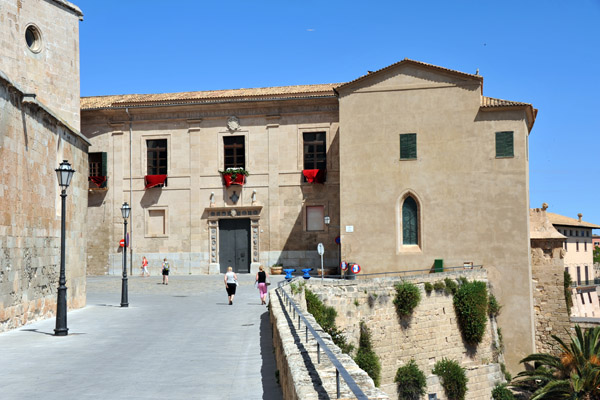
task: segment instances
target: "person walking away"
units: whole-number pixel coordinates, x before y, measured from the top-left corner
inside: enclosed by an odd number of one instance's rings
[[[264,305],[266,304],[267,287],[267,283],[268,275],[264,270],[263,266],[261,264],[259,267],[259,272],[257,272],[256,276],[256,280],[261,300],[261,304]]]
[[[226,274],[225,275],[224,280],[229,301],[229,305],[233,305],[233,300],[236,293],[236,289],[238,285],[237,275],[232,271],[232,267],[230,266],[229,266]]]
[[[169,263],[167,260],[167,258],[164,258],[164,260],[162,264],[162,270],[163,282],[161,283],[168,285],[169,270],[170,268]]]
[[[145,256],[143,256],[141,270],[142,268],[141,276],[150,276],[148,269],[148,262]]]

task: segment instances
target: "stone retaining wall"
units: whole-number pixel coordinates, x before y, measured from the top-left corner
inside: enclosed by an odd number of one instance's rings
[[[422,298],[409,321],[399,321],[393,301],[396,292],[394,286],[401,278],[383,278],[364,280],[325,280],[323,284],[318,280],[309,280],[306,287],[318,295],[326,305],[334,307],[338,314],[336,321],[337,326],[344,331],[350,343],[358,346],[360,320],[364,321],[370,329],[374,350],[381,360],[382,370],[381,389],[392,398],[398,397],[394,379],[397,369],[409,362],[412,357],[428,377],[428,393],[437,393],[438,399],[445,398],[437,377],[431,373],[434,364],[444,358],[456,360],[466,369],[469,380],[467,399],[490,399],[491,391],[496,384],[504,381],[498,362],[502,360],[495,321],[489,319],[483,341],[476,347],[465,346],[455,316],[452,296],[433,291],[428,295],[424,290],[424,282],[434,283],[445,278],[455,279],[465,275],[470,281],[475,280],[487,282],[486,270],[477,269],[453,272],[430,274],[403,278],[416,284],[421,290]]]
[[[307,400],[327,398],[336,399],[336,379],[335,368],[325,353],[321,350],[320,365],[317,360],[317,351],[316,340],[309,334],[308,344],[305,340],[305,326],[302,322],[298,335],[297,331],[298,325],[297,318],[292,322],[293,315],[291,310],[289,315],[283,310],[283,305],[273,288],[270,292],[270,316],[273,328],[273,340],[280,384],[282,388],[283,398],[287,400]],[[334,344],[329,335],[322,330],[310,314],[305,313],[306,318],[322,337],[367,396],[371,399],[390,399],[387,395],[375,387],[371,378],[347,355],[343,354],[339,348]],[[352,393],[345,384],[341,377],[341,399],[348,399],[354,398]]]

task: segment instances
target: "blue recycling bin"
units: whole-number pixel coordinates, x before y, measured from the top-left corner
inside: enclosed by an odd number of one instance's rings
[[[310,275],[309,273],[314,269],[312,268],[304,268],[306,269],[302,269],[303,274],[303,278],[306,279],[310,279]]]
[[[294,277],[292,277],[292,273],[296,271],[295,269],[283,269],[283,270],[285,273],[285,278],[288,282],[289,281]]]

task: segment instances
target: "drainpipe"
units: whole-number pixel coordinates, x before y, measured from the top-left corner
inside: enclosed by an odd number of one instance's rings
[[[127,107],[125,110],[129,118],[129,164],[130,186],[130,196],[129,203],[133,209],[132,191],[133,193],[132,178],[132,117],[129,112]],[[129,240],[130,258],[129,257],[130,265],[130,276],[134,275],[133,274],[133,244],[132,240],[133,232],[133,218],[134,213],[131,213],[130,216]]]

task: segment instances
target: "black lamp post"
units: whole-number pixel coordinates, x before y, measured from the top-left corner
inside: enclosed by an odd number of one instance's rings
[[[70,184],[74,171],[67,160],[63,161],[56,170],[59,184],[62,190],[61,195],[62,200],[61,219],[61,257],[59,283],[57,298],[56,324],[55,331],[55,336],[64,336],[68,335],[67,320],[67,292],[65,272],[65,234],[66,226],[65,222],[66,208],[66,190]]]
[[[129,216],[131,208],[126,201],[122,206],[121,210],[124,221],[124,236],[123,259],[123,271],[122,284],[121,303],[121,307],[128,307],[128,288],[127,267],[127,245],[128,247],[127,238],[127,220]]]

